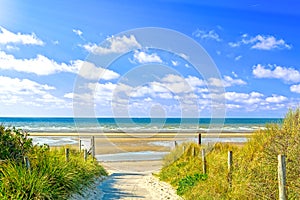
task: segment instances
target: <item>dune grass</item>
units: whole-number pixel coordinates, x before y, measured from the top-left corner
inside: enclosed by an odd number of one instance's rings
[[[282,154],[286,155],[287,169],[287,191],[288,199],[300,199],[300,169],[299,165],[300,155],[300,110],[298,110],[288,112],[282,124],[278,124],[268,125],[266,129],[255,132],[248,142],[242,147],[238,147],[233,145],[217,143],[211,148],[206,157],[207,161],[207,175],[203,174],[202,169],[202,162],[200,152],[201,148],[208,148],[194,144],[185,144],[185,152],[182,151],[183,146],[179,146],[169,155],[165,158],[166,162],[159,174],[161,180],[168,182],[176,188],[178,193],[186,199],[278,199],[277,160],[277,155]],[[231,187],[228,182],[227,155],[228,151],[233,151],[233,160],[234,164],[233,169]],[[203,178],[192,178],[196,176]]]
[[[6,200],[7,199],[21,200],[26,199],[68,199],[72,193],[80,193],[85,186],[87,186],[93,182],[94,178],[107,175],[106,170],[90,157],[86,162],[83,158],[83,154],[71,149],[70,158],[68,162],[65,159],[65,149],[63,148],[50,150],[48,146],[34,146],[30,144],[30,148],[24,152],[20,151],[20,155],[26,155],[30,161],[30,168],[28,170],[18,155],[17,159],[6,157],[8,160],[0,165],[0,199]],[[5,150],[5,154],[10,151]],[[29,143],[32,141],[28,140]]]

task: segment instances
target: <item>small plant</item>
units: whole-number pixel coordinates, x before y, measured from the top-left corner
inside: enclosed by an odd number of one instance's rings
[[[182,195],[188,191],[200,181],[204,181],[208,178],[207,174],[195,174],[192,176],[187,176],[179,181],[179,185],[177,189],[177,193],[178,195]]]

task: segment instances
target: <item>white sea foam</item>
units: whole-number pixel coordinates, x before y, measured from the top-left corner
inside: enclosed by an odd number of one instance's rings
[[[69,145],[78,143],[78,139],[71,137],[48,137],[50,136],[44,137],[39,137],[35,136],[33,137],[29,137],[33,139],[33,144],[39,145],[48,144],[50,146],[56,146]]]

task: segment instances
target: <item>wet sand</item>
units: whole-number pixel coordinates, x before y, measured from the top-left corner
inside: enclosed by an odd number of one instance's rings
[[[73,144],[67,145],[79,149],[79,139],[90,139],[93,135],[95,138],[95,151],[96,155],[103,154],[111,154],[127,152],[143,152],[141,151],[167,152],[171,150],[175,146],[175,142],[180,143],[187,141],[198,141],[198,134],[194,133],[76,133],[30,133],[30,136],[35,137],[71,137],[76,142]],[[232,132],[230,133],[202,133],[201,135],[203,140],[208,139],[225,139],[225,140],[230,138],[234,139],[243,138],[249,138],[253,133],[236,133]],[[235,143],[244,143],[242,142],[232,142]]]

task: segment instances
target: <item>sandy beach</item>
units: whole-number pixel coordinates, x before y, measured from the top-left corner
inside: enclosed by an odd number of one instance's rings
[[[198,142],[198,133],[130,133],[47,133],[41,133],[30,133],[30,136],[34,138],[41,138],[45,139],[49,138],[56,139],[53,143],[54,146],[62,146],[58,144],[62,138],[68,138],[73,142],[66,142],[66,144],[71,146],[74,148],[79,148],[79,139],[88,139],[92,136],[96,137],[95,138],[95,150],[96,155],[105,154],[112,154],[128,152],[169,152],[175,145],[175,140],[177,144],[184,142]],[[202,142],[204,143],[224,142],[235,143],[242,143],[246,141],[250,137],[252,133],[246,133],[228,132],[226,133],[202,133]]]

